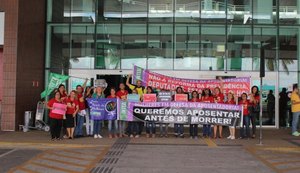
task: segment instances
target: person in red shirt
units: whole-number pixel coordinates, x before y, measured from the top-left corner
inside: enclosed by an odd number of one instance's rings
[[[202,92],[201,102],[209,103],[213,103],[214,102],[214,98],[212,97],[211,90],[209,88],[205,88]],[[203,137],[205,138],[209,137],[207,138],[211,137],[211,125],[209,124],[204,124],[203,127]]]
[[[125,84],[124,83],[120,83],[119,86],[119,92],[118,90],[116,94],[122,101],[126,101],[127,99],[128,92],[125,88]],[[127,136],[125,133],[126,125],[126,121],[119,120],[118,123],[119,121],[119,135],[120,137]]]
[[[86,110],[84,91],[85,90],[88,79],[86,79],[83,85],[84,86],[78,85],[76,86],[77,100],[78,98],[79,109],[78,114],[76,116],[76,124],[75,133],[75,137],[83,137],[83,127],[84,121],[86,114]]]
[[[190,124],[190,130],[189,128],[190,132],[190,138],[193,139],[198,139],[198,124]],[[191,93],[192,97],[189,101],[190,102],[200,102],[199,95],[197,91],[194,91]]]
[[[260,107],[259,108],[260,100],[259,90],[257,86],[252,86],[251,91],[250,98],[249,103],[250,101],[250,121],[252,125],[252,138],[255,138],[256,130],[256,119],[259,115]]]
[[[64,84],[60,84],[58,88],[59,93],[60,92],[62,102],[63,100],[64,102],[66,98],[67,99],[68,96],[66,91],[65,86]]]
[[[231,139],[234,140],[235,138],[235,128],[237,119],[236,118],[233,124],[234,125],[229,127],[230,132],[230,136],[227,137],[227,139]],[[236,104],[236,101],[233,93],[231,92],[229,92],[227,96],[227,101],[224,103],[229,104]]]
[[[240,130],[240,139],[242,139],[246,137],[247,138],[251,137],[250,136],[250,132],[249,128],[250,124],[250,117],[249,113],[250,114],[248,109],[250,105],[249,100],[247,100],[247,95],[248,94],[244,93],[241,95],[241,99],[238,104],[243,106],[243,125],[241,129]],[[244,126],[246,126],[246,130],[245,132]]]
[[[117,119],[115,120],[108,120],[108,124],[109,138],[118,137],[117,132],[118,134],[118,121]],[[116,89],[113,87],[111,87],[110,90],[110,95],[106,97],[109,98],[118,98],[118,96],[116,94]]]
[[[48,109],[50,109],[49,118],[50,116],[50,124],[51,140],[61,140],[60,135],[61,130],[62,126],[63,115],[57,114],[52,112],[54,103],[58,103],[62,104],[63,103],[61,99],[61,95],[59,91],[56,91],[55,93],[55,97],[48,101],[47,106]]]
[[[214,90],[214,102],[217,103],[224,103],[224,95],[222,93],[221,89],[218,87],[217,86]],[[218,125],[214,125],[214,137],[216,140],[217,136],[217,130],[219,127],[219,138],[222,138],[222,126]]]
[[[78,113],[79,109],[79,104],[77,99],[76,98],[76,91],[72,90],[69,97],[66,101],[67,106],[66,117],[66,122],[67,134],[69,139],[73,139],[74,137],[74,132],[75,122],[76,114]]]
[[[118,90],[116,94],[120,99],[124,100],[127,100],[128,91],[125,89],[125,84],[124,83],[120,83],[119,86],[119,92]]]

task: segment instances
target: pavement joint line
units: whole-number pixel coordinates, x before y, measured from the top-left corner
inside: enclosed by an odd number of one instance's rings
[[[107,145],[100,145],[84,144],[79,144],[63,143],[54,143],[38,142],[0,142],[0,148],[3,145],[8,145],[12,146],[10,145],[16,146],[14,145],[25,146],[32,146],[36,147],[36,145],[40,146],[44,146],[59,147],[63,147],[65,148],[66,146],[71,147],[78,148],[83,147],[87,148],[94,147],[109,146]]]
[[[296,170],[300,170],[300,167],[295,167],[291,168],[281,169],[282,172],[287,172]]]
[[[111,147],[105,147],[105,148],[97,158],[88,166],[84,172],[91,172],[94,167],[95,167],[98,162],[101,162],[106,155],[109,151]]]
[[[49,154],[51,154],[56,155],[62,157],[70,158],[79,160],[84,159],[79,157],[65,155],[60,153],[53,152],[49,152],[45,151]],[[91,161],[95,159],[84,158],[86,160]]]
[[[28,173],[40,173],[33,170],[31,170],[27,168],[22,167],[20,168],[19,169],[19,170],[24,171]],[[17,170],[16,169],[16,171],[17,171]]]
[[[72,162],[57,160],[55,159],[42,157],[43,160],[49,160],[49,161],[62,163],[66,165],[77,166],[77,167],[81,167],[85,168],[87,166],[79,164]]]
[[[208,138],[205,138],[204,140],[206,143],[208,147],[217,147],[217,144],[212,140]]]
[[[13,149],[0,155],[0,158],[10,154],[18,150],[19,149],[14,148],[16,149]]]
[[[26,161],[23,163],[22,164],[10,169],[8,172],[9,173],[13,173],[19,169],[24,168],[24,166],[28,165],[30,162],[32,160],[36,158],[37,156],[39,158],[43,156],[41,155],[45,154],[43,152],[38,154],[35,156],[36,157],[30,159],[30,160]]]
[[[280,170],[276,168],[277,167],[266,160],[262,158],[257,154],[256,153],[255,148],[245,147],[244,149],[254,157],[258,160],[260,161],[270,168],[277,173],[282,173],[284,172]]]
[[[94,152],[92,153],[78,152],[80,151],[67,150],[63,150],[63,151],[76,154],[86,154],[96,156],[99,155]],[[103,150],[98,150],[101,151]]]
[[[300,153],[300,149],[299,147],[295,148],[297,147],[267,147],[265,148],[258,148],[261,150],[274,151],[281,152],[296,153]]]
[[[28,164],[32,164],[37,165],[42,167],[56,170],[61,171],[68,173],[75,173],[73,172],[79,173],[79,172],[72,170],[70,170],[54,166],[52,166],[45,164],[39,163],[32,161]]]
[[[277,166],[278,165],[288,164],[293,163],[300,163],[300,160],[294,160],[296,161],[292,161],[278,162],[273,162],[272,164]]]

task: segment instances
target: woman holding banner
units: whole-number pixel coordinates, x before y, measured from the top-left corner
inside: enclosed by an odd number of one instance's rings
[[[156,125],[154,121],[149,121],[147,122],[146,123],[146,136],[148,139],[151,135],[153,139],[154,138],[155,138],[156,129]],[[147,86],[149,87],[146,87],[146,94],[153,94],[154,92],[151,86]]]
[[[244,92],[241,96],[241,101],[240,99],[239,105],[242,105],[243,107],[243,125],[241,129],[240,130],[240,139],[247,138],[247,140],[250,136],[250,128],[249,130],[250,122],[250,117],[249,113],[250,115],[249,108],[250,104],[248,100],[247,99],[247,94],[245,93]],[[244,126],[246,126],[246,130],[245,132]]]
[[[66,117],[66,125],[68,137],[69,139],[73,139],[74,137],[74,132],[75,122],[76,114],[78,113],[79,109],[79,104],[76,97],[76,91],[72,90],[69,97],[66,101],[67,106]]]
[[[184,138],[184,126],[183,124],[179,124],[175,123],[174,126],[175,137],[181,136],[179,137]],[[176,94],[185,94],[183,91],[182,87],[177,87],[176,90]]]
[[[53,106],[55,103],[59,104],[63,104],[63,101],[61,99],[61,95],[59,91],[56,91],[55,93],[55,97],[48,101],[47,106],[48,109],[50,109],[49,118],[50,116],[50,124],[51,140],[61,140],[60,135],[61,130],[62,126],[63,115],[61,114],[54,113],[53,110],[54,109]]]
[[[230,132],[230,136],[227,137],[227,139],[231,139],[234,140],[235,138],[235,128],[237,120],[236,118],[233,124],[234,125],[229,127]],[[229,92],[227,96],[227,101],[224,103],[229,104],[236,104],[236,102],[233,92]]]
[[[117,119],[115,120],[108,120],[108,124],[109,138],[113,138],[113,137],[117,138],[118,136],[117,137],[118,129],[118,121]],[[110,95],[106,98],[118,98],[116,94],[116,89],[113,87],[111,87],[110,90]]]
[[[214,90],[214,102],[217,103],[224,103],[224,95],[222,93],[220,88],[218,87],[217,86]],[[219,127],[219,138],[222,138],[222,126],[218,125],[214,125],[214,137],[216,140],[217,136],[217,131]]]
[[[90,118],[94,120],[93,121],[94,127],[93,131],[94,135],[95,140],[96,139],[99,138],[101,138],[99,139],[104,138],[100,135],[102,122],[103,121],[99,120],[94,119],[93,118],[93,117]],[[99,86],[95,89],[95,93],[92,96],[92,98],[100,99],[101,98],[105,98],[104,91],[104,89],[100,86]]]
[[[120,83],[119,86],[119,92],[118,90],[116,94],[122,101],[126,101],[127,99],[128,92],[125,88],[125,84],[124,83]],[[125,133],[126,125],[126,121],[119,120],[118,123],[119,121],[119,136],[121,137],[125,136],[123,137],[128,136]]]
[[[260,109],[260,99],[259,90],[257,86],[253,86],[251,89],[250,102],[250,119],[252,126],[252,138],[255,138],[256,136],[256,119],[259,115]]]
[[[190,132],[190,138],[193,139],[198,139],[198,124],[190,124],[190,130],[189,128]],[[201,100],[199,99],[199,95],[197,91],[194,91],[191,93],[192,97],[189,101],[192,102],[200,102]]]
[[[214,102],[214,98],[212,97],[211,90],[209,88],[205,88],[202,92],[201,102],[209,103],[213,103]],[[211,125],[209,124],[204,124],[203,127],[203,136],[204,138],[211,137]]]

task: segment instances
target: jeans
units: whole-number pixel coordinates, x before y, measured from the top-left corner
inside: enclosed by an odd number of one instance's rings
[[[144,122],[138,122],[139,127],[138,134],[141,135],[143,131],[144,127]]]
[[[60,134],[62,126],[62,119],[56,119],[50,118],[50,125],[51,137],[52,139],[59,138],[60,138]]]
[[[95,136],[95,133],[97,135],[101,133],[101,131],[102,121],[100,120],[95,120],[93,121],[94,127],[93,131]]]
[[[140,132],[139,127],[139,122],[130,122],[128,123],[129,135],[134,135],[132,134],[139,135],[139,130]]]
[[[243,125],[240,130],[240,136],[243,138],[247,137],[248,139],[250,136],[250,126],[249,128],[250,124],[250,118],[252,118],[248,115],[249,116],[243,116]],[[243,127],[246,126],[246,129]]]
[[[190,124],[190,136],[193,137],[197,137],[198,135],[198,124]]]
[[[293,116],[292,127],[292,133],[296,132],[297,130],[297,128],[299,121],[300,112],[293,112]]]
[[[168,133],[168,124],[162,123],[159,124],[160,128],[160,135],[167,135]]]
[[[93,120],[90,119],[90,116],[89,111],[90,110],[86,109],[86,113],[85,117],[86,123],[86,134],[89,135],[93,135]]]
[[[155,134],[156,132],[156,126],[155,122],[147,122],[146,125],[146,133],[149,134]]]
[[[109,120],[108,123],[108,130],[110,134],[117,134],[118,130],[118,120]]]
[[[253,113],[250,113],[250,118],[252,126],[252,135],[255,135],[256,133],[256,118],[258,117],[259,113],[255,112],[251,112]]]
[[[119,124],[119,134],[121,135],[125,134],[126,122],[126,121],[119,120],[118,122]]]
[[[82,131],[85,116],[82,116],[77,114],[77,119],[75,131],[74,133],[76,133],[73,135],[78,136],[82,136],[83,134],[83,129]]]
[[[179,135],[177,134],[182,135],[184,134],[184,125],[182,124],[174,124],[174,129],[175,135]]]
[[[208,125],[204,124],[203,127],[203,136],[209,136],[207,137],[211,136],[211,125]]]

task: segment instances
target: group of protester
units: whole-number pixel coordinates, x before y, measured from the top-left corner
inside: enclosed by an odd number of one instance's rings
[[[106,123],[100,120],[92,120],[89,114],[89,108],[86,100],[89,98],[118,98],[123,100],[127,100],[127,94],[132,93],[139,94],[141,103],[143,100],[143,94],[157,93],[150,86],[146,87],[142,86],[142,82],[138,80],[135,85],[129,83],[129,81],[130,75],[127,79],[126,84],[131,91],[127,91],[124,83],[120,83],[118,90],[114,87],[110,87],[109,96],[104,95],[105,88],[99,86],[95,88],[86,86],[87,80],[85,82],[82,86],[78,85],[76,89],[67,94],[65,87],[62,83],[55,92],[54,97],[48,101],[47,106],[50,111],[49,115],[50,119],[51,137],[52,140],[62,140],[61,136],[71,139],[84,136],[83,130],[84,121],[85,123],[86,135],[96,138],[102,138],[102,125]],[[258,117],[260,109],[259,105],[260,101],[259,90],[257,86],[253,86],[250,93],[244,93],[239,97],[230,92],[224,96],[221,85],[221,87],[217,87],[212,90],[208,88],[204,89],[201,94],[194,90],[190,95],[190,102],[222,103],[229,104],[238,104],[243,106],[243,125],[240,130],[239,138],[244,139],[255,138],[256,134],[256,120]],[[137,122],[135,121],[129,122],[117,120],[108,120],[108,138],[121,137],[126,137],[126,136],[138,138],[142,134],[144,127],[144,122]],[[156,137],[156,126],[159,126],[160,136],[163,137],[168,137],[168,124],[167,124],[146,121],[146,137]],[[203,137],[208,138],[223,138],[223,127],[218,125],[213,125],[213,132],[212,129],[211,124],[203,124]],[[299,116],[300,114],[300,98],[298,94],[298,86],[294,86],[294,91],[292,95],[292,111]],[[56,114],[52,112],[54,102],[55,103],[62,103],[67,105],[66,115],[62,115]],[[184,138],[184,124],[174,124],[174,136]],[[189,130],[190,138],[197,139],[198,137],[198,124],[191,124]],[[235,128],[238,123],[236,120],[233,125],[229,127],[230,131],[230,135],[226,138],[231,139],[236,139]],[[299,136],[296,125],[298,119],[295,118],[295,123],[293,120],[293,135]],[[182,87],[177,87],[175,93],[178,94],[188,94],[190,93],[185,93]],[[252,126],[252,130],[250,130],[250,122]]]

